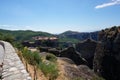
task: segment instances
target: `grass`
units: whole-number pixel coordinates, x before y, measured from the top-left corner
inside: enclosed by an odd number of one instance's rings
[[[46,60],[48,60],[52,62],[56,62],[57,61],[57,57],[55,55],[51,54],[47,54],[46,56]]]
[[[27,47],[25,47],[22,51],[22,55],[28,64],[35,66],[37,66],[38,69],[42,69],[41,70],[48,79],[49,77],[49,80],[55,80],[58,76],[59,75],[58,72],[59,72],[56,64],[57,59],[56,56],[55,56],[52,54],[48,54],[45,59],[46,59],[46,61],[46,62],[43,62],[42,57],[41,58],[38,52],[32,52],[27,49]],[[49,61],[47,63],[47,61],[48,59]]]
[[[58,75],[58,70],[56,66],[57,65],[52,63],[48,63],[42,62],[44,63],[40,63],[39,66],[39,67],[44,74],[45,76],[49,78],[49,80],[54,80],[58,77],[59,73]]]
[[[47,54],[45,58],[46,60],[46,61],[39,64],[39,67],[46,77],[50,80],[54,80],[58,77],[59,73],[59,71],[57,67],[56,60],[57,62],[57,57],[55,55],[51,54]],[[47,62],[47,60],[48,60],[48,61]]]
[[[22,54],[23,56],[29,64],[33,65],[40,64],[38,63],[42,62],[42,60],[38,52],[32,52],[30,51],[25,47],[22,52],[24,53]]]

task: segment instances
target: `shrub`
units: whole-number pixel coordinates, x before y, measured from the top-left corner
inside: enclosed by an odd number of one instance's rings
[[[25,47],[22,52],[22,54],[25,59],[29,64],[34,65],[34,69],[36,64],[38,67],[39,68],[40,68],[42,72],[43,72],[45,76],[49,78],[49,80],[55,80],[58,76],[58,71],[57,67],[55,63],[47,62],[49,63],[42,62],[42,60],[38,52],[32,52],[27,49],[27,47]],[[52,54],[48,54],[46,57],[46,59],[51,61],[54,62],[57,60],[56,56],[55,56]]]
[[[57,57],[55,55],[51,54],[47,54],[46,57],[46,59],[52,62],[56,62],[57,61]]]
[[[40,63],[39,66],[39,67],[44,74],[45,76],[49,78],[49,80],[55,80],[58,76],[58,70],[55,64],[49,63],[49,64],[42,62],[44,63]]]
[[[27,60],[29,53],[28,55],[29,52],[27,48],[28,47],[24,47],[24,49],[22,51],[22,56]]]
[[[33,52],[34,59],[35,63],[40,64],[38,63],[42,62],[41,56],[40,56],[38,52]]]
[[[29,64],[34,65],[39,64],[42,60],[38,52],[31,52],[31,51],[27,49],[27,48],[26,46],[23,50],[23,55],[22,53],[23,56]]]

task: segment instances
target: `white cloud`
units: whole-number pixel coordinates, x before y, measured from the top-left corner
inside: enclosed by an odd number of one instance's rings
[[[15,26],[13,25],[0,25],[0,29],[9,29],[10,28]]]
[[[120,0],[112,0],[112,1],[108,3],[104,3],[100,5],[97,5],[95,8],[97,9],[106,7],[115,5],[120,4]]]
[[[26,26],[18,25],[19,26],[13,25],[0,25],[0,29],[4,29],[13,30],[35,30],[34,27],[30,26]]]

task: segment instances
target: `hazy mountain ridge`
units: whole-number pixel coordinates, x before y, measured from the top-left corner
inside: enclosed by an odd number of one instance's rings
[[[64,41],[63,42],[68,40],[69,42],[69,40],[73,42],[78,42],[80,40],[84,40],[91,37],[92,39],[97,40],[98,31],[94,32],[89,32],[91,33],[87,32],[83,32],[71,31],[67,31],[57,35],[45,32],[39,31],[24,30],[8,30],[0,29],[0,33],[4,34],[8,34],[14,36],[12,37],[16,37],[14,38],[19,41],[24,40],[30,40],[33,38],[31,37],[38,36],[47,36],[47,37],[51,36],[55,36],[59,37],[60,41]]]
[[[99,31],[91,32],[83,32],[71,31],[68,31],[64,32],[60,34],[59,33],[59,37],[64,38],[68,37],[66,38],[72,38],[80,40],[84,40],[90,38],[94,40],[97,40]]]

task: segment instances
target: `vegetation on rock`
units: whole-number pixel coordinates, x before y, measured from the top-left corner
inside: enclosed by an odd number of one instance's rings
[[[31,52],[31,51],[26,48],[28,47],[24,47],[24,49],[22,51],[22,55],[27,62],[29,64],[34,66],[34,70],[35,70],[34,72],[37,72],[36,71],[36,68],[38,68],[43,72],[46,77],[48,77],[49,80],[55,80],[58,76],[59,75],[58,72],[60,71],[58,71],[56,63],[55,63],[57,59],[54,55],[50,54],[49,53],[46,57],[46,59],[50,61],[48,62],[45,60],[41,60],[43,59],[39,54],[38,52]],[[36,75],[36,73],[35,73],[35,77]],[[26,66],[27,68],[27,63]]]
[[[46,54],[46,60],[48,60],[52,62],[56,62],[57,60],[56,56],[52,54],[48,54],[47,56]]]
[[[43,62],[39,64],[39,67],[46,77],[48,77],[49,80],[54,80],[58,77],[59,73],[58,75],[58,70],[56,64],[52,63],[47,62],[49,63],[47,63]]]

